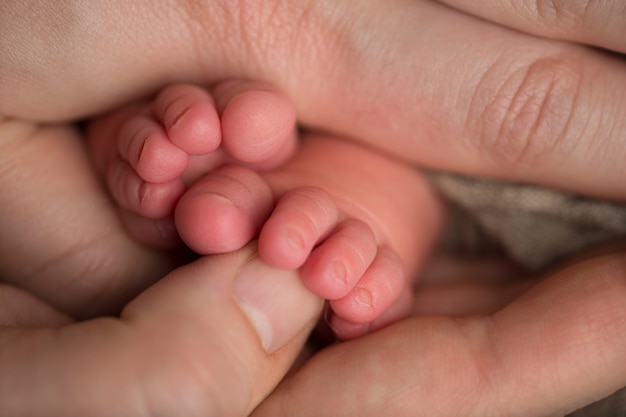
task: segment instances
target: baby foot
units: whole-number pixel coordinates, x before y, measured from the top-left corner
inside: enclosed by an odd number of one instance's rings
[[[290,156],[295,146],[295,111],[285,97],[263,84],[239,80],[220,83],[212,93],[197,86],[182,84],[166,87],[152,101],[131,105],[95,120],[87,127],[91,153],[104,177],[109,191],[122,210],[122,218],[131,235],[136,239],[152,245],[166,247],[179,242],[172,218],[175,205],[189,184],[202,175],[226,163],[246,164],[257,169],[269,169],[279,165]],[[227,246],[219,251],[229,251]]]
[[[235,249],[259,234],[258,250],[262,258],[272,266],[282,268],[300,268],[303,284],[318,296],[331,300],[328,320],[338,336],[345,339],[355,337],[382,326],[406,314],[411,305],[410,277],[414,276],[433,241],[441,220],[438,202],[420,175],[411,167],[349,142],[317,135],[304,138],[295,156],[279,169],[261,174],[240,166],[223,167],[198,180],[179,201],[175,215],[176,225],[182,238],[188,245],[201,254],[210,254],[225,241]]]

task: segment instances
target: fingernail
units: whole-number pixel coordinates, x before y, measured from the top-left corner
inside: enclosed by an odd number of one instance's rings
[[[241,269],[234,282],[233,293],[234,298],[257,332],[263,349],[268,353],[273,353],[294,337],[317,318],[321,310],[322,300],[307,290],[302,284],[298,272],[293,270],[281,270],[270,267],[257,256]]]

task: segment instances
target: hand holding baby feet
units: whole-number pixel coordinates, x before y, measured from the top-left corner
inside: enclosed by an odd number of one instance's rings
[[[410,306],[410,278],[414,277],[433,243],[441,222],[441,206],[426,182],[413,167],[345,140],[318,135],[306,135],[295,156],[278,169],[259,174],[244,167],[225,167],[207,175],[191,187],[180,200],[176,209],[176,225],[184,241],[200,254],[212,253],[228,244],[232,251],[259,234],[259,254],[270,265],[281,268],[300,268],[302,281],[313,293],[330,300],[329,322],[340,338],[352,338],[384,325],[406,314]]]
[[[153,101],[129,106],[93,122],[89,128],[91,151],[111,193],[122,209],[122,218],[131,235],[142,242],[161,247],[177,243],[179,235],[190,248],[202,255],[234,251],[258,236],[261,256],[271,265],[281,268],[300,268],[303,282],[313,293],[330,300],[331,314],[328,320],[340,338],[355,337],[396,319],[408,312],[410,277],[414,276],[433,241],[440,222],[440,207],[422,178],[412,167],[344,140],[312,134],[302,141],[302,148],[289,160],[295,149],[295,113],[286,98],[262,84],[230,80],[215,87],[212,94],[196,86],[177,85],[166,88]]]
[[[176,204],[188,185],[204,174],[226,163],[244,164],[260,169],[268,169],[279,165],[291,155],[295,146],[295,113],[289,101],[282,95],[262,83],[237,80],[217,85],[212,94],[205,89],[193,85],[179,84],[166,87],[152,100],[127,106],[93,121],[88,125],[88,136],[91,153],[104,177],[110,193],[122,209],[122,218],[131,235],[142,242],[161,247],[167,247],[179,242],[172,216]]]

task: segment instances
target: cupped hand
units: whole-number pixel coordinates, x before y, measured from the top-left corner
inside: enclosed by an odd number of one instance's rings
[[[275,392],[253,413],[253,417],[308,416],[413,416],[418,415],[439,416],[529,416],[562,415],[601,398],[626,385],[626,367],[621,359],[626,352],[626,337],[622,328],[626,318],[626,284],[624,278],[624,253],[614,253],[586,259],[552,273],[518,298],[510,297],[518,290],[531,284],[528,280],[499,281],[485,280],[482,291],[475,291],[460,304],[460,315],[452,314],[461,293],[452,290],[447,298],[440,292],[430,291],[421,300],[436,294],[440,305],[418,306],[421,314],[360,339],[324,349],[307,362],[298,372],[284,380]],[[473,304],[477,314],[471,314],[471,297],[477,298]],[[427,310],[448,314],[423,314]],[[495,308],[495,312],[485,313],[489,308]],[[485,276],[494,272],[482,270]]]
[[[28,293],[5,284],[0,285],[0,366],[3,376],[0,380],[0,414],[14,416],[144,416],[167,415],[204,416],[245,416],[282,378],[300,349],[321,308],[321,302],[302,287],[297,274],[292,271],[276,271],[263,265],[257,256],[254,247],[250,245],[236,253],[204,258],[174,271],[129,303],[118,318],[106,317],[76,323]]]
[[[208,1],[180,1],[164,4],[145,0],[102,5],[77,5],[65,8],[56,5],[10,2],[0,15],[0,97],[12,97],[0,103],[0,113],[27,118],[54,120],[73,118],[108,109],[178,80],[206,84],[230,77],[260,79],[278,86],[295,103],[301,123],[350,136],[420,164],[448,170],[537,183],[603,198],[624,200],[621,172],[626,151],[622,145],[626,122],[626,63],[618,58],[574,43],[542,39],[471,17],[435,2],[370,0],[357,2],[268,0],[256,2]]]

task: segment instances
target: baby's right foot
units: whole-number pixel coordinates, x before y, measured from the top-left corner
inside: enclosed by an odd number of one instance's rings
[[[299,268],[303,284],[316,295],[330,300],[329,322],[338,336],[343,339],[354,338],[404,316],[410,308],[411,296],[409,277],[414,277],[433,242],[441,220],[439,202],[417,170],[412,167],[345,140],[319,135],[304,135],[293,158],[279,168],[260,175],[247,167],[226,166],[208,174],[193,184],[180,200],[176,209],[176,225],[185,242],[199,254],[215,254],[215,246],[226,241],[246,242],[246,236],[238,235],[241,230],[248,230],[248,240],[259,230],[258,249],[262,259],[274,267],[290,269]]]
[[[181,84],[168,87],[161,91],[155,99],[146,103],[134,104],[113,112],[90,123],[88,130],[90,150],[111,194],[122,210],[122,218],[131,236],[142,242],[161,247],[167,247],[179,242],[172,217],[175,205],[188,186],[198,178],[226,163],[242,164],[259,169],[274,168],[286,160],[295,149],[295,111],[285,96],[260,83],[236,80],[221,83],[215,87],[212,94],[197,86]],[[230,251],[226,246],[216,251]]]

